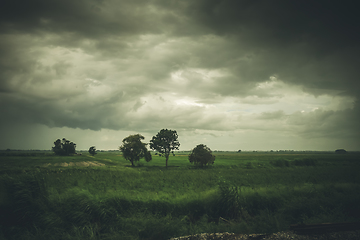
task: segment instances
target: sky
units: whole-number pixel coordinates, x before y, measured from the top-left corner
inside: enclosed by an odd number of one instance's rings
[[[147,142],[162,129],[177,130],[181,150],[190,150],[198,144],[205,144],[213,150],[297,150],[332,151],[336,149],[360,150],[360,70],[360,17],[356,1],[218,0],[3,0],[0,12],[0,149],[51,149],[55,140],[64,137],[76,143],[78,151],[95,145],[98,150],[118,149],[124,138],[132,134],[142,134]]]

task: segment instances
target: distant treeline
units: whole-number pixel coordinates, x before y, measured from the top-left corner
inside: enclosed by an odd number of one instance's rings
[[[8,150],[0,150],[0,156],[31,156],[48,155],[53,155],[53,153],[49,150],[12,150],[6,149]]]
[[[212,152],[217,153],[235,153],[239,154],[244,153],[275,153],[280,154],[278,153],[291,154],[306,153],[313,154],[334,153],[338,153],[339,151],[338,150],[332,151],[303,151],[287,150],[255,151],[227,151],[215,150]],[[25,150],[11,149],[8,149],[4,150],[0,150],[0,156],[32,156],[47,155],[51,155],[54,153],[50,150]],[[119,150],[95,150],[98,152],[122,152]],[[187,154],[191,151],[190,150],[188,151],[173,151],[179,154]],[[344,151],[347,153],[360,153],[360,151]],[[88,150],[79,150],[76,152],[88,152]],[[154,151],[149,151],[152,152]]]

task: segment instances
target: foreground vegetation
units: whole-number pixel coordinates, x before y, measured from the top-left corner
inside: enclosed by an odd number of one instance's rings
[[[206,168],[196,168],[189,163],[188,154],[178,154],[170,159],[167,169],[164,165],[164,158],[154,155],[151,162],[140,162],[137,167],[133,167],[117,152],[110,153],[100,152],[95,157],[87,153],[73,156],[55,156],[51,153],[16,152],[0,156],[0,239],[167,239],[171,237],[206,232],[265,233],[287,230],[290,224],[304,223],[360,221],[360,176],[358,172],[360,168],[359,154],[307,153],[231,153],[217,152],[214,165]],[[55,164],[85,161],[95,161],[106,164],[100,167],[62,167]]]

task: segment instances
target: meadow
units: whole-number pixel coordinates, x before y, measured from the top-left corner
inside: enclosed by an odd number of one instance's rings
[[[0,239],[154,239],[167,239],[178,236],[207,232],[268,233],[289,230],[289,224],[335,222],[351,222],[360,220],[360,153],[339,154],[320,152],[288,152],[256,153],[216,152],[215,165],[204,168],[198,168],[189,163],[186,152],[180,152],[169,158],[169,167],[165,169],[165,159],[154,154],[151,162],[142,161],[134,167],[122,157],[120,152],[100,152],[94,156],[84,153],[72,156],[55,156],[51,152],[1,151],[0,159]],[[99,166],[79,164],[89,161],[99,163]]]

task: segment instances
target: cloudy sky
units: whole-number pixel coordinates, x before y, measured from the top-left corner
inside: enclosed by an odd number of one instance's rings
[[[147,143],[160,129],[167,128],[178,131],[181,150],[188,150],[203,142],[213,150],[278,150],[283,149],[306,150],[333,150],[340,148],[360,151],[360,70],[360,39],[358,6],[353,1],[223,0],[3,0],[0,11],[0,149],[51,149],[55,140],[64,137],[76,143],[78,149],[86,149],[94,145],[99,149],[117,149],[124,137],[138,133],[144,135]]]

